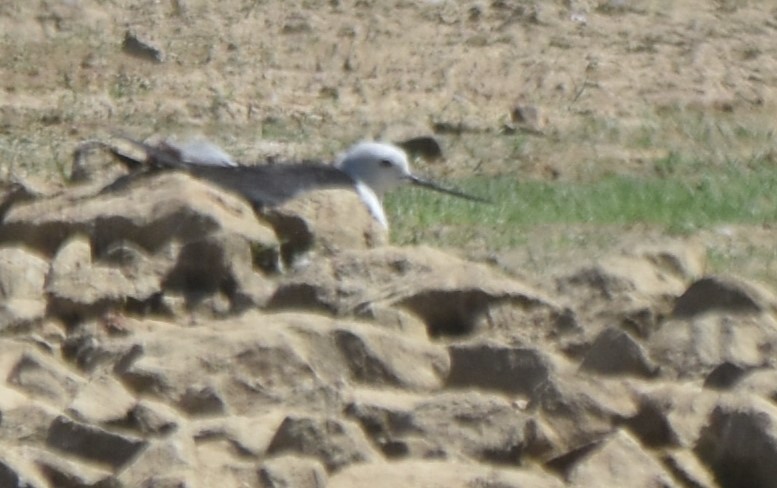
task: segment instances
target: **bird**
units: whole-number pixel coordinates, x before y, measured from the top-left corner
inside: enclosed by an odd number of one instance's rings
[[[237,164],[221,147],[207,141],[197,141],[181,145],[163,141],[155,146],[122,134],[117,136],[144,151],[145,159],[139,159],[126,153],[111,145],[104,145],[115,158],[132,170],[144,167],[151,170],[175,169],[181,170],[242,196],[258,209],[280,205],[307,192],[320,189],[349,188],[355,191],[374,219],[388,231],[389,225],[382,202],[387,193],[403,185],[413,185],[475,202],[490,203],[487,199],[442,186],[430,180],[419,177],[411,172],[407,153],[399,146],[391,143],[368,141],[356,143],[339,156],[333,164],[310,161],[272,164],[244,165]]]

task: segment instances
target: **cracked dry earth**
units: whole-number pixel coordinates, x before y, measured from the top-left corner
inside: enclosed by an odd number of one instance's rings
[[[777,487],[777,299],[771,289],[740,277],[708,274],[706,250],[695,240],[656,239],[598,259],[579,259],[544,276],[505,272],[432,247],[393,247],[353,194],[341,190],[315,193],[259,216],[243,200],[183,174],[163,173],[109,193],[100,191],[114,176],[108,162],[98,161],[92,181],[64,187],[26,183],[11,190],[0,209],[0,487],[518,487]],[[115,126],[138,133],[195,128],[218,135],[240,159],[321,154],[368,133],[397,137],[435,130],[451,149],[448,167],[429,170],[465,174],[477,163],[484,173],[512,170],[498,134],[513,103],[527,95],[545,111],[528,129],[563,134],[592,112],[637,121],[648,107],[684,104],[747,115],[773,109],[776,63],[769,35],[777,24],[769,2],[378,2],[170,1],[11,1],[0,3],[2,42],[2,110],[3,172],[33,176],[69,159],[74,142]],[[585,173],[591,159],[639,171],[646,154],[603,145],[585,145],[521,160],[528,175]],[[121,46],[128,28],[148,45],[129,53]]]

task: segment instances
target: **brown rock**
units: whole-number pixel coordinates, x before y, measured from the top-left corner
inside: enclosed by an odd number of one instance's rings
[[[26,446],[44,446],[49,426],[60,413],[58,409],[36,400],[31,400],[23,395],[14,395],[14,390],[0,388],[0,393],[4,398],[0,403],[1,422],[0,427],[0,442],[10,446],[19,444],[23,442]]]
[[[283,401],[288,405],[336,401],[342,378],[378,385],[386,384],[415,389],[432,389],[441,387],[448,373],[450,358],[443,347],[389,333],[364,324],[345,323],[310,314],[280,314],[268,315],[252,312],[234,319],[211,322],[208,327],[189,328],[184,335],[175,327],[167,326],[110,341],[107,348],[122,344],[128,359],[116,362],[119,376],[134,392],[166,399],[189,413],[198,415],[229,411],[237,414],[258,411],[263,407]],[[177,343],[175,348],[169,348],[170,341]]]
[[[388,334],[370,327],[361,327],[354,324],[350,326],[337,326],[331,333],[335,343],[342,355],[345,364],[353,379],[359,382],[380,385],[384,384],[412,389],[435,389],[442,386],[450,367],[450,359],[443,347],[429,344],[425,341],[409,340],[396,334]]]
[[[200,418],[190,422],[190,428],[195,438],[199,440],[223,440],[231,446],[233,451],[242,458],[250,458],[259,459],[264,456],[276,432],[288,413],[285,409],[279,408],[271,411],[253,416],[238,416],[234,415],[220,417]]]
[[[165,172],[150,178],[138,178],[121,191],[109,191],[96,194],[79,194],[76,190],[53,197],[16,205],[10,209],[0,229],[0,242],[21,242],[49,256],[54,254],[63,241],[76,234],[90,235],[94,254],[99,256],[114,243],[128,241],[136,244],[152,254],[163,249],[170,241],[188,242],[212,233],[221,232],[238,235],[248,241],[254,253],[264,254],[278,247],[274,231],[257,220],[251,207],[241,199],[181,173]]]
[[[347,249],[367,249],[386,244],[388,240],[387,233],[371,215],[356,193],[350,190],[322,190],[307,193],[280,206],[267,209],[262,212],[263,216],[272,226],[281,244],[281,250],[284,262],[290,265],[296,263],[309,251],[315,251],[324,255],[330,255]]]
[[[358,318],[369,321],[384,328],[388,331],[392,331],[399,334],[407,338],[428,339],[428,336],[425,324],[415,315],[406,311],[386,304],[374,303],[369,303],[355,311]]]
[[[193,487],[200,486],[193,481],[198,478],[202,482],[206,482],[206,477],[212,473],[205,461],[197,459],[194,440],[191,436],[184,433],[177,433],[164,439],[154,439],[146,442],[143,450],[120,472],[119,479],[124,486],[136,486],[161,488],[166,487]],[[225,478],[223,486],[237,486],[229,483]],[[210,486],[218,486],[214,483]]]
[[[610,436],[592,451],[568,469],[565,476],[571,486],[587,487],[596,486],[618,486],[626,484],[634,486],[655,487],[673,487],[678,486],[670,475],[658,461],[642,449],[636,440],[624,431],[619,430]]]
[[[616,325],[638,338],[647,338],[658,328],[664,316],[669,314],[676,298],[684,292],[689,281],[697,278],[704,270],[706,259],[705,248],[696,242],[672,241],[655,244],[638,244],[622,254],[607,257],[583,266],[571,273],[556,278],[556,290],[573,304],[579,321],[587,325],[573,331],[572,337],[565,339],[563,346],[568,353],[575,354],[586,351],[605,326]]]
[[[770,368],[769,369],[751,370],[742,376],[732,387],[733,392],[737,394],[753,394],[758,395],[765,399],[772,401],[777,401],[777,370]]]
[[[777,299],[768,291],[758,285],[734,278],[724,277],[705,277],[693,283],[677,300],[672,311],[672,316],[676,318],[688,318],[712,311],[723,311],[731,313],[759,313],[774,310]]]
[[[450,459],[468,459],[490,463],[519,465],[526,442],[525,435],[527,416],[513,403],[500,396],[481,393],[474,391],[464,391],[438,395],[430,399],[419,402],[412,411],[411,426],[421,436],[435,445],[443,457]]]
[[[605,435],[612,432],[621,421],[637,414],[638,406],[630,394],[628,384],[622,380],[612,380],[560,370],[535,389],[530,405],[537,407],[541,417],[551,431],[555,444],[550,451],[559,455],[598,441]]]
[[[714,368],[705,378],[704,383],[704,387],[720,390],[726,390],[733,387],[746,375],[750,368],[743,367],[737,364],[727,361],[725,361]]]
[[[110,470],[89,464],[76,461],[70,458],[47,451],[30,449],[25,454],[34,458],[35,464],[52,486],[61,487],[92,487],[119,488],[121,485]]]
[[[321,310],[339,314],[348,314],[374,303],[399,307],[414,313],[424,321],[431,335],[458,335],[470,333],[478,327],[489,327],[485,317],[490,307],[506,303],[512,305],[510,320],[522,320],[537,326],[556,319],[560,309],[540,292],[527,285],[510,279],[487,266],[466,261],[434,249],[424,247],[414,248],[385,247],[367,251],[346,251],[326,260],[318,261],[281,283],[268,305],[274,309],[299,308]],[[515,323],[500,323],[492,326],[515,331]]]
[[[380,457],[373,449],[366,437],[357,424],[335,418],[307,416],[287,416],[278,429],[267,451],[268,455],[291,453],[306,456],[311,456],[320,460],[330,472],[337,471],[352,463],[373,461]]]
[[[591,347],[585,355],[580,367],[584,371],[606,375],[630,375],[645,378],[654,377],[658,372],[657,366],[650,360],[643,346],[627,333],[617,328],[610,327],[601,332],[594,341]]]
[[[77,420],[93,424],[109,423],[126,417],[137,401],[126,389],[122,384],[112,377],[103,376],[94,378],[87,384],[79,390],[72,403],[68,406],[66,411],[68,415]]]
[[[50,486],[41,475],[40,470],[34,464],[26,449],[0,443],[0,486],[12,488],[46,488]]]
[[[684,450],[673,450],[667,452],[661,456],[661,461],[666,468],[682,486],[696,488],[714,488],[718,486],[712,474],[692,452]]]
[[[684,378],[703,378],[722,363],[729,362],[743,368],[750,368],[770,365],[775,361],[771,351],[777,350],[777,322],[772,314],[746,314],[723,312],[718,312],[691,316],[687,318],[667,320],[649,340],[647,346],[651,358],[662,367],[662,374]]]
[[[375,445],[379,446],[388,458],[442,458],[519,465],[526,450],[536,447],[533,443],[536,439],[530,431],[537,426],[529,426],[528,416],[521,411],[518,404],[511,402],[499,395],[481,393],[475,390],[439,394],[432,397],[402,393],[359,390],[346,410],[348,415],[358,420]]]
[[[266,278],[254,271],[254,265],[263,268],[272,267],[273,256],[256,256],[261,262],[255,262],[248,240],[234,234],[218,233],[190,241],[183,245],[177,255],[175,264],[165,276],[163,284],[165,290],[183,294],[186,304],[186,310],[190,312],[207,297],[214,294],[222,294],[229,302],[229,313],[236,313],[251,306],[263,305],[269,297],[274,287]]]
[[[123,52],[136,58],[157,63],[161,63],[165,61],[165,54],[159,49],[153,46],[148,42],[139,38],[136,33],[135,33],[130,30],[126,30],[122,45]]]
[[[129,410],[124,418],[108,421],[107,426],[133,431],[137,435],[145,438],[154,437],[162,437],[176,431],[183,420],[179,412],[171,407],[165,404],[146,399],[142,399]]]
[[[520,104],[513,107],[511,111],[511,118],[512,122],[524,130],[533,133],[541,134],[543,131],[547,123],[547,117],[541,108],[534,105]]]
[[[720,486],[734,486],[763,487],[774,486],[774,481],[777,477],[777,464],[773,461],[777,456],[777,409],[774,405],[756,398],[739,397],[725,400],[715,407],[708,419],[708,423],[701,431],[695,450],[700,459],[713,471]]]
[[[348,488],[366,486],[373,488],[415,487],[436,488],[467,488],[485,486],[512,488],[530,487],[535,488],[561,488],[564,484],[556,478],[543,472],[526,469],[503,469],[463,462],[447,461],[414,460],[397,463],[377,463],[357,464],[347,467],[330,478],[327,488]]]
[[[62,245],[52,262],[46,286],[46,291],[49,297],[49,311],[52,315],[62,317],[71,322],[77,322],[85,318],[101,314],[130,300],[142,303],[161,291],[160,276],[151,270],[144,274],[129,273],[129,277],[121,268],[98,265],[92,261],[92,251],[88,238],[81,236],[70,238]]]
[[[44,283],[46,274],[48,270],[48,262],[41,257],[20,247],[1,247],[0,252],[0,331],[5,329],[28,325],[43,318],[45,314],[46,304],[44,294]]]
[[[640,386],[634,397],[638,405],[638,411],[622,421],[639,440],[648,447],[674,447],[689,448],[696,444],[700,430],[706,422],[709,414],[719,400],[719,396],[714,392],[702,388],[697,384],[678,384],[668,382],[659,384],[651,383]]]
[[[109,466],[115,470],[124,466],[148,445],[144,440],[121,434],[111,432],[86,424],[78,423],[61,416],[56,418],[49,428],[46,441],[48,447],[82,459]]]
[[[293,487],[306,488],[324,488],[327,484],[327,475],[323,466],[318,462],[314,460],[292,456],[282,456],[270,459],[263,463],[259,470],[259,477],[262,488],[289,488]]]
[[[35,398],[61,406],[67,405],[73,398],[78,390],[84,383],[84,379],[69,370],[67,366],[62,363],[35,350],[30,349],[21,356],[15,364],[7,377],[7,383]]]
[[[449,346],[451,369],[448,379],[448,385],[455,387],[475,387],[483,389],[491,389],[511,394],[530,395],[538,385],[547,380],[554,367],[548,357],[536,349],[511,347],[503,344],[482,342],[480,343],[462,343]]]

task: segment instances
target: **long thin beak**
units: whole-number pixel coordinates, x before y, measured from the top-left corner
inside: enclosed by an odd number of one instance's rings
[[[441,186],[431,181],[420,178],[414,175],[409,175],[405,178],[414,185],[430,189],[438,192],[481,203],[494,203],[489,200],[481,197],[470,195],[454,189],[449,189]]]

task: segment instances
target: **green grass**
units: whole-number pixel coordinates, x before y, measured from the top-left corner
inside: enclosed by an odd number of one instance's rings
[[[571,182],[521,181],[513,177],[484,177],[459,182],[459,186],[468,192],[490,198],[495,203],[487,205],[447,197],[419,189],[403,189],[389,196],[386,203],[392,224],[393,240],[398,243],[411,243],[420,240],[440,245],[435,236],[440,235],[448,246],[465,244],[472,235],[489,235],[488,247],[497,249],[521,243],[522,230],[544,224],[585,224],[625,226],[642,223],[660,226],[672,233],[689,232],[723,223],[753,224],[777,221],[777,171],[764,160],[746,165],[734,164],[676,178],[658,177],[608,176],[592,182]],[[435,227],[449,229],[443,234],[434,232]]]

